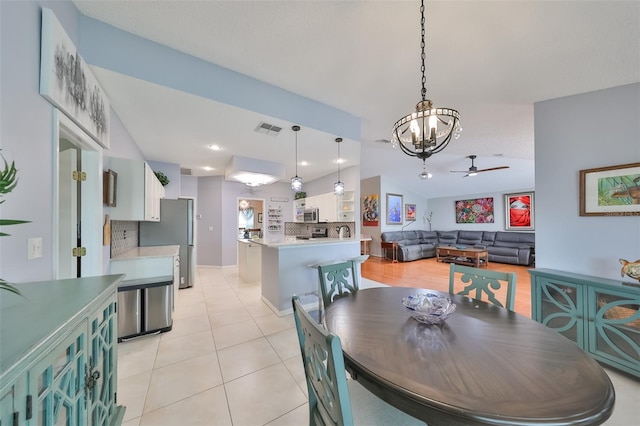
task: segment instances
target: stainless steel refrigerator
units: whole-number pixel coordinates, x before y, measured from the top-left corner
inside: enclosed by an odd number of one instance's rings
[[[179,288],[185,288],[193,286],[195,271],[194,244],[194,212],[192,199],[162,199],[160,205],[160,222],[140,222],[139,233],[139,246],[180,245],[180,281]]]

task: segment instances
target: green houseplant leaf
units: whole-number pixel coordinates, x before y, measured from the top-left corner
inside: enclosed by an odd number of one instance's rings
[[[2,169],[0,172],[0,197],[10,193],[16,188],[18,182],[17,173],[17,169],[13,160],[9,166],[9,164],[1,153],[0,155],[4,164]],[[3,279],[0,278],[0,290],[5,290],[20,295],[20,291],[12,285]],[[6,226],[28,223],[31,221],[12,219],[0,219],[0,226]],[[0,237],[5,236],[9,236],[9,234],[0,231]],[[5,200],[0,200],[0,204],[4,203]]]

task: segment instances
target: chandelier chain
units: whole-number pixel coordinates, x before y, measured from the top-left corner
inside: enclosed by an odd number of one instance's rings
[[[426,57],[425,48],[425,20],[424,11],[425,9],[424,4],[424,0],[422,0],[420,9],[421,13],[421,61],[422,87],[421,91],[422,97],[422,101],[426,101],[426,76],[425,71],[426,73],[425,61]]]

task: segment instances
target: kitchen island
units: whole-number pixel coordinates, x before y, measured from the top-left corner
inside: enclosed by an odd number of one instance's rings
[[[256,243],[262,246],[261,255],[261,277],[262,299],[277,315],[282,316],[292,312],[291,298],[295,294],[299,296],[318,292],[318,273],[315,264],[327,262],[339,262],[351,259],[360,255],[360,240],[355,238],[323,238],[299,240],[294,237],[286,237],[282,239],[274,240],[263,239],[255,240]],[[312,307],[317,307],[317,298],[314,298],[316,304]]]

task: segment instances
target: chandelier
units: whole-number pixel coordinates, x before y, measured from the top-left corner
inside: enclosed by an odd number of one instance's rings
[[[298,132],[301,126],[295,125],[291,127],[295,134],[295,167],[296,173],[295,177],[291,178],[291,189],[297,193],[302,191],[303,187],[303,183],[302,179],[297,175],[298,155],[298,142],[297,138]]]
[[[422,159],[424,168],[425,160],[432,155],[441,151],[447,146],[452,137],[458,139],[462,130],[460,123],[460,114],[455,109],[434,107],[431,100],[426,99],[425,52],[425,31],[424,0],[421,0],[421,70],[422,78],[421,101],[417,103],[415,111],[397,121],[393,127],[392,144],[394,148],[399,146],[405,154]]]
[[[344,189],[344,184],[340,179],[340,164],[342,160],[340,157],[340,143],[342,142],[342,138],[336,138],[335,141],[337,143],[338,149],[338,157],[337,161],[338,165],[338,180],[334,185],[334,195],[343,195],[344,193],[345,187]]]

